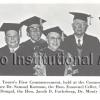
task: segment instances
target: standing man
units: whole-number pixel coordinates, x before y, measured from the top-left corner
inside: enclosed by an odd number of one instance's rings
[[[21,25],[26,25],[27,27],[26,32],[27,30],[27,35],[30,39],[27,41],[23,43],[22,43],[21,47],[22,46],[24,50],[24,52],[30,53],[33,53],[34,50],[40,49],[45,47],[46,45],[47,47],[46,40],[45,42],[42,38],[41,40],[41,36],[43,32],[43,28],[42,23],[45,23],[46,21],[38,17],[34,16],[35,17],[32,17],[22,22],[21,21]]]
[[[71,70],[72,66],[69,64],[68,66],[64,61],[65,59],[65,55],[67,55],[66,57],[71,57],[70,53],[65,54],[63,50],[59,49],[60,48],[60,44],[62,40],[62,36],[63,32],[59,27],[55,27],[48,29],[44,31],[45,35],[47,36],[47,40],[48,46],[43,49],[40,50],[40,55],[41,53],[40,58],[41,56],[40,61],[40,66],[38,65],[36,65],[34,69],[35,69],[35,75],[42,76],[40,75],[53,76],[58,76],[71,75],[72,69]],[[69,69],[69,73],[68,71]]]
[[[0,55],[1,57],[5,56],[6,58],[7,63],[5,64],[0,65],[0,75],[19,75],[20,68],[17,66],[13,64],[13,54],[17,53],[15,54],[17,55],[19,53],[20,49],[19,42],[20,44],[20,35],[19,31],[20,27],[20,24],[14,23],[5,23],[1,26],[0,31],[4,31],[5,33],[5,41],[7,45],[0,49]]]
[[[27,57],[30,56],[34,58],[34,53],[39,51],[41,49],[47,46],[47,44],[45,40],[41,39],[41,36],[43,32],[43,26],[42,25],[45,21],[46,23],[46,21],[38,17],[34,16],[35,17],[32,17],[22,22],[21,21],[21,26],[24,25],[28,26],[27,27],[26,32],[27,30],[27,35],[30,39],[27,41],[21,44],[21,56]],[[23,75],[32,76],[34,72],[33,68],[35,65],[35,61],[33,58],[32,61],[33,63],[32,64],[28,64],[27,66],[27,64],[23,65],[24,67]]]
[[[64,50],[70,51],[70,53],[74,56],[72,57],[76,58],[75,60],[78,58],[76,57],[80,58],[78,60],[80,59],[80,63],[81,64],[77,63],[75,68],[73,69],[76,70],[76,73],[72,74],[76,76],[78,76],[76,75],[81,76],[89,76],[98,75],[98,71],[97,73],[98,67],[96,66],[96,62],[98,61],[95,61],[97,57],[96,54],[97,54],[99,50],[98,46],[99,48],[99,40],[95,37],[91,36],[87,34],[86,35],[86,31],[88,27],[88,18],[91,17],[91,16],[87,14],[74,12],[70,12],[70,14],[72,14],[74,16],[72,26],[74,33],[75,34],[71,35],[65,40],[63,46],[64,44]],[[87,57],[87,59],[83,59],[85,58]],[[91,60],[92,58],[92,62]],[[86,61],[87,60],[89,61]]]

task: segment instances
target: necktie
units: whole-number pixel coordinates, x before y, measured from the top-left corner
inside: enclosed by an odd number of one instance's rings
[[[78,40],[78,49],[77,47],[78,52],[78,56],[81,56],[82,50],[81,44],[81,40],[79,38]]]
[[[78,39],[78,47],[81,47],[81,41],[82,40]]]
[[[14,49],[11,49],[10,52],[13,53],[14,53]]]

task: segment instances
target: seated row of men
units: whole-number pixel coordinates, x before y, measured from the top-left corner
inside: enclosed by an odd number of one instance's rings
[[[86,34],[86,31],[88,27],[88,17],[90,17],[90,15],[81,13],[71,12],[71,14],[75,16],[74,17],[72,25],[74,31],[74,35],[66,36],[59,26],[56,26],[52,28],[46,29],[48,30],[43,30],[43,26],[42,24],[47,21],[35,16],[31,18],[27,19],[19,24],[17,23],[5,23],[1,26],[0,31],[4,31],[5,33],[5,40],[7,45],[1,48],[0,51],[1,60],[0,61],[0,75],[19,76],[33,76],[31,75],[40,76],[65,76],[69,75],[76,76],[95,76],[95,75],[99,76],[100,74],[100,67],[99,63],[100,63],[99,59],[100,49],[100,45],[99,40],[95,37]],[[27,30],[27,36],[31,38],[27,41],[20,44],[20,35],[21,27],[24,25],[28,26],[27,27],[26,32]],[[42,32],[46,36],[47,40],[48,41],[41,39]]]

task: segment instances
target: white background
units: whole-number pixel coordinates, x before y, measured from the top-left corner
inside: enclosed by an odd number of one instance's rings
[[[87,32],[88,33],[92,35],[94,35],[100,39],[100,23],[98,18],[100,15],[100,4],[99,0],[78,0],[34,0],[36,1],[30,0],[11,0],[8,2],[8,0],[2,0],[4,1],[0,1],[2,3],[6,3],[7,5],[0,5],[0,25],[4,22],[19,22],[23,20],[32,16],[37,15],[47,20],[47,23],[43,24],[45,29],[52,26],[59,25],[64,30],[65,34],[69,35],[73,33],[71,26],[72,20],[73,17],[67,13],[70,11],[80,11],[88,13],[93,15],[92,25],[89,28]],[[23,94],[17,95],[10,95],[0,94],[0,100],[9,100],[7,99],[14,100],[51,100],[72,100],[100,100],[100,95],[93,95],[89,94],[85,95],[67,95],[69,94],[63,95],[42,95],[44,94],[40,95],[28,94],[27,95]],[[4,79],[8,80],[12,80],[16,79],[16,80],[20,79],[27,80],[29,79],[34,80],[49,80],[62,79],[63,77],[54,78],[48,77],[10,77],[0,77],[0,80]],[[69,77],[64,77],[64,80],[69,80],[67,79],[76,80],[80,79],[82,80],[86,79],[93,80],[100,80],[100,77],[73,77],[75,78]],[[3,33],[0,33],[0,46],[1,46],[5,45],[3,37],[4,37]],[[22,37],[21,41],[25,41],[27,38],[23,31],[23,38]],[[25,3],[27,4],[25,5],[19,5],[15,4],[11,5],[10,4],[8,5],[8,3],[20,3],[18,4]],[[47,3],[45,6],[38,3]],[[36,5],[32,4],[34,2],[38,4],[39,5]],[[52,5],[47,5],[48,3],[52,3]],[[31,4],[33,5],[28,5],[27,3],[29,3]],[[65,3],[63,4],[61,6],[61,3]],[[60,4],[58,6],[57,2],[58,3]],[[67,3],[71,3],[71,5],[69,4]],[[99,4],[96,3],[98,3],[99,1]],[[79,5],[76,4],[78,3]],[[25,31],[24,29],[22,30]],[[54,4],[55,2],[56,4]],[[80,3],[82,4],[79,4]],[[83,4],[84,3],[86,4]]]
[[[91,14],[93,17],[91,21],[92,25],[90,25],[87,31],[88,34],[98,37],[99,41],[100,39],[100,21],[98,17],[100,17],[100,4],[86,3],[80,3],[82,4],[76,3],[69,3],[71,4],[65,3],[55,3],[51,4],[47,3],[48,4],[43,4],[43,1],[42,4],[38,3],[37,4],[33,3],[24,3],[24,4],[19,2],[19,5],[18,3],[12,4],[0,4],[0,27],[4,22],[8,23],[7,22],[15,23],[19,23],[26,19],[31,17],[36,16],[40,17],[46,20],[47,22],[43,24],[44,28],[45,29],[56,26],[60,26],[62,30],[63,30],[66,35],[70,35],[73,34],[72,26],[71,26],[73,18],[73,16],[68,13],[72,11],[76,12],[80,12],[84,13]],[[22,28],[22,35],[21,42],[26,41],[28,38],[26,34],[26,28],[24,25]],[[0,47],[1,47],[5,45],[4,34],[3,32],[0,32]]]

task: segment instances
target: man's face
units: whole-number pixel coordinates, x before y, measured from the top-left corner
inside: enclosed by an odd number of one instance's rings
[[[17,31],[13,30],[10,30],[6,32],[5,39],[7,44],[10,48],[14,48],[18,46],[19,45],[20,37]]]
[[[61,41],[61,37],[59,33],[54,32],[50,32],[47,37],[48,39],[48,44],[51,49],[52,47],[52,50],[57,50],[60,46]]]
[[[73,22],[72,26],[75,34],[77,36],[81,36],[86,32],[87,28],[88,27],[87,22],[84,21],[80,19],[75,19]]]
[[[40,25],[36,24],[31,24],[33,25],[29,26],[28,35],[32,40],[37,41],[41,38],[41,33],[42,35]]]

